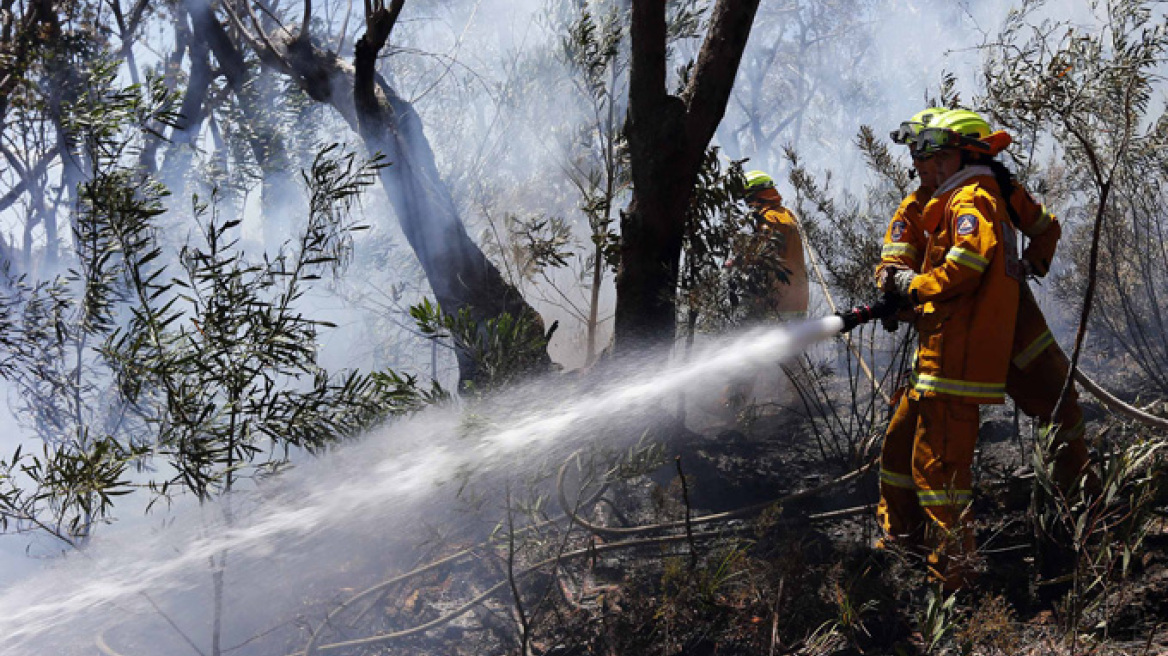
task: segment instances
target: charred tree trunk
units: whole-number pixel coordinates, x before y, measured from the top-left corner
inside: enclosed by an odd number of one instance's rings
[[[723,115],[760,0],[719,0],[712,13],[710,26],[689,85],[680,98],[666,92],[666,4],[657,0],[634,0],[632,10],[632,51],[627,132],[629,143],[634,196],[621,221],[621,261],[616,280],[617,296],[615,335],[617,353],[626,353],[640,347],[672,342],[677,321],[675,300],[685,216],[705,151]]]
[[[207,100],[211,85],[215,78],[210,62],[210,52],[205,40],[196,29],[190,33],[189,54],[191,63],[187,86],[179,110],[179,116],[171,133],[160,175],[162,183],[181,196],[186,196],[183,178],[190,167],[207,107]]]
[[[539,318],[514,287],[505,282],[501,274],[468,235],[447,187],[441,179],[419,115],[375,70],[377,55],[386,42],[405,0],[394,0],[390,9],[380,9],[370,18],[368,29],[356,44],[353,95],[359,131],[370,151],[385,153],[390,165],[379,172],[407,240],[418,257],[436,298],[447,312],[467,309],[478,322],[507,313],[515,317],[530,316],[540,326]],[[463,354],[458,354],[462,381],[475,380],[472,362]]]
[[[196,38],[205,40],[232,92],[248,127],[248,145],[263,174],[261,205],[263,210],[265,245],[270,248],[279,246],[296,232],[283,218],[292,214],[279,206],[301,197],[302,193],[296,178],[293,165],[274,118],[264,109],[267,104],[261,90],[256,73],[248,65],[241,50],[215,15],[209,2],[195,1],[187,4]]]
[[[507,283],[468,235],[447,187],[442,181],[418,113],[375,71],[376,58],[403,3],[397,0],[376,29],[385,31],[376,34],[372,28],[355,44],[354,103],[360,133],[370,151],[385,153],[390,165],[382,170],[382,179],[408,242],[417,254],[439,302],[450,311],[469,307],[479,320],[506,312],[516,316],[531,311],[517,291]]]
[[[445,312],[452,313],[465,309],[479,322],[505,314],[531,318],[537,327],[543,326],[538,314],[504,278],[468,234],[449,191],[439,173],[419,115],[375,70],[376,56],[385,43],[403,0],[395,0],[393,8],[377,10],[376,33],[364,35],[356,48],[355,66],[317,47],[307,34],[285,31],[257,36],[250,41],[264,63],[292,78],[314,100],[331,105],[362,138],[371,153],[383,152],[389,165],[380,171],[380,178],[403,233],[419,261],[436,298]],[[476,379],[468,359],[460,357],[460,376],[463,381]]]

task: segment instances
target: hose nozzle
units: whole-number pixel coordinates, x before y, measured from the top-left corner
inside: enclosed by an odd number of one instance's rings
[[[892,292],[885,292],[884,296],[873,304],[858,306],[846,311],[836,313],[845,323],[840,333],[847,333],[860,325],[874,320],[887,318],[892,316],[902,307],[903,301],[899,296]]]

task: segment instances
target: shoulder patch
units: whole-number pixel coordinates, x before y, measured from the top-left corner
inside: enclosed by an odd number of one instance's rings
[[[906,228],[907,227],[905,221],[897,220],[891,225],[890,236],[893,241],[899,241],[903,235]]]
[[[965,214],[958,217],[956,221],[956,234],[963,236],[973,235],[977,232],[978,222],[977,217],[971,214]]]

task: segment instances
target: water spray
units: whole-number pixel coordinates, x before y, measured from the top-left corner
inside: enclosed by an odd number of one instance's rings
[[[458,415],[438,409],[374,434],[342,451],[286,475],[279,486],[269,486],[255,511],[229,525],[207,527],[189,515],[164,531],[150,534],[112,532],[98,537],[87,558],[67,558],[48,572],[13,585],[0,594],[0,651],[9,654],[53,653],[53,645],[93,639],[89,627],[126,623],[124,618],[150,612],[156,602],[192,623],[190,603],[182,600],[201,587],[207,564],[217,554],[229,552],[234,563],[232,591],[253,600],[249,605],[241,596],[236,604],[259,612],[285,596],[264,582],[280,579],[270,571],[280,568],[307,581],[329,570],[312,567],[313,553],[355,562],[366,557],[357,550],[346,556],[337,550],[366,539],[385,550],[386,540],[410,538],[402,529],[420,516],[428,520],[442,517],[439,504],[454,494],[452,482],[461,471],[489,477],[512,476],[530,463],[563,454],[596,441],[627,435],[622,420],[653,409],[673,394],[765,362],[781,362],[839,334],[847,323],[839,315],[752,330],[694,355],[689,361],[668,367],[635,366],[594,391],[565,394],[548,389],[547,381],[511,392],[494,407],[498,417],[470,433]],[[256,624],[240,619],[240,628],[249,632]],[[248,504],[243,497],[233,502],[237,507]],[[322,585],[342,587],[331,579]],[[647,362],[662,362],[660,354]]]

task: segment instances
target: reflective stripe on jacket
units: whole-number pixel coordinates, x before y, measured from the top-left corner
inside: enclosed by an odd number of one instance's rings
[[[1007,272],[1017,268],[1016,238],[996,181],[987,167],[973,166],[964,168],[938,189],[924,210],[921,226],[929,235],[920,273],[913,281],[909,293],[920,311],[916,323],[920,339],[913,370],[914,391],[923,396],[949,396],[971,403],[1003,403],[1005,384],[1011,357],[1019,299],[1019,282]]]
[[[915,272],[920,272],[920,254],[926,250],[928,239],[922,226],[922,212],[928,200],[919,190],[904,198],[885,231],[881,260],[877,268],[877,277],[882,268],[889,265],[909,268]],[[1036,272],[1045,273],[1054,255],[1061,232],[1059,222],[1022,187],[1018,185],[1011,197],[1011,203],[1018,218],[1018,229],[1032,239],[1021,257],[1029,261]],[[1022,284],[1011,359],[1014,366],[1024,370],[1055,342],[1044,316],[1028,286]]]

